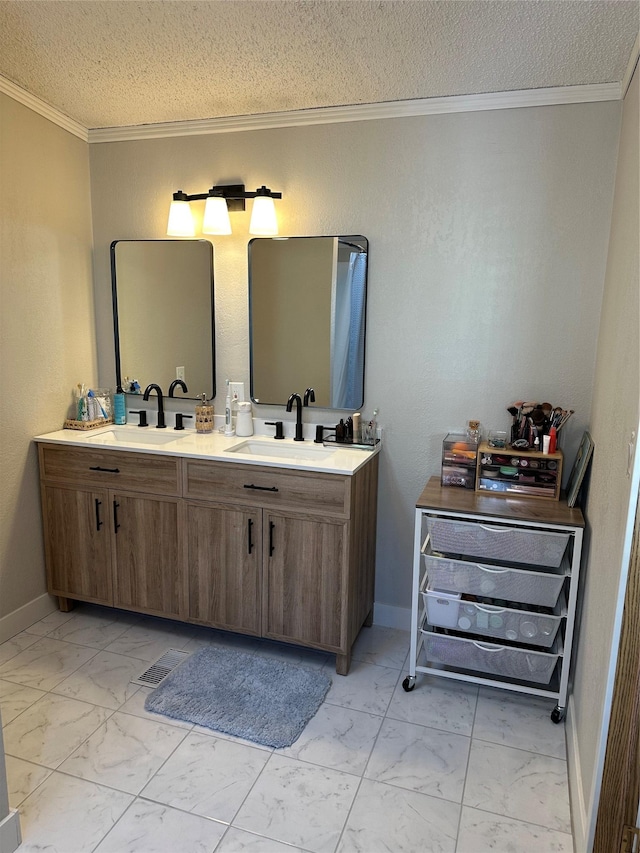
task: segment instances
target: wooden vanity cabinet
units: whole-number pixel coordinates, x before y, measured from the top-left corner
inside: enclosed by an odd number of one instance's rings
[[[133,493],[111,492],[110,496],[113,510],[113,567],[114,587],[113,600],[114,606],[172,618],[181,618],[184,612],[183,602],[183,580],[181,544],[182,528],[179,519],[179,500],[175,498],[138,495]]]
[[[374,589],[377,482],[377,455],[352,476],[184,459],[184,493],[187,504],[189,619],[336,653],[336,670],[343,675],[349,671],[352,644],[363,624],[371,623]],[[207,523],[211,532],[210,555],[203,554],[203,540],[207,538]]]
[[[345,549],[348,538],[348,522],[264,512],[263,550],[267,555],[265,562],[264,623],[264,636],[311,645],[340,653],[342,649],[343,609],[348,599],[346,584]]]
[[[188,615],[190,620],[213,627],[261,636],[261,604],[262,536],[261,510],[250,507],[185,502],[188,580]]]
[[[109,527],[104,520],[108,505],[108,491],[99,489],[81,488],[43,483],[41,487],[43,513],[45,548],[49,592],[61,598],[77,597],[88,602],[113,605],[113,591]]]
[[[69,609],[68,599],[76,599],[180,619],[184,611],[182,552],[179,495],[179,459],[172,457],[40,444],[39,449],[48,592],[59,597],[61,609]]]
[[[96,448],[40,443],[39,450],[48,591],[58,597],[61,609],[70,609],[72,598],[302,645],[335,653],[337,673],[348,673],[353,642],[364,624],[371,624],[374,598],[375,546],[378,458],[374,456],[353,476]]]

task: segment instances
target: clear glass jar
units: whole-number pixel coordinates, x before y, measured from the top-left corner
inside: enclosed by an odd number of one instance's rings
[[[480,422],[476,420],[470,420],[467,427],[465,431],[466,436],[466,440],[471,443],[478,444],[481,439],[481,431]]]

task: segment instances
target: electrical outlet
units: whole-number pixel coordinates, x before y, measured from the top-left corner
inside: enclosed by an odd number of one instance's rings
[[[185,367],[183,366],[177,366],[176,369],[176,379],[180,380],[185,381]]]
[[[235,382],[231,381],[229,384],[230,392],[231,397],[239,402],[245,402],[244,386],[244,382]]]

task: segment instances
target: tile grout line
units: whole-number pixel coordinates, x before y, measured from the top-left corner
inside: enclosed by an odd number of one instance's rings
[[[566,766],[567,762],[566,758],[561,758],[555,755],[552,755],[548,753],[516,746],[502,742],[489,740],[485,737],[474,737],[474,740],[478,742],[507,749],[512,749],[518,751],[525,752],[530,754],[563,762]]]
[[[394,695],[403,673],[403,669],[401,667],[396,682],[393,688],[379,728],[361,774],[357,788],[341,830],[335,847],[333,853],[338,850],[342,841],[357,798],[360,791],[372,756],[377,744]]]
[[[469,747],[461,795],[460,807],[455,842],[455,851],[457,851],[459,842],[463,811],[465,805],[464,801],[468,778],[471,754],[474,738],[474,731],[478,708],[479,696],[479,686],[476,684],[476,692],[473,718],[469,740]]]
[[[473,806],[467,806],[475,811],[478,811],[491,816],[500,820],[505,820],[512,821],[518,824],[534,827],[538,829],[543,829],[549,832],[555,832],[562,835],[566,835],[573,840],[573,836],[572,832],[565,832],[564,830],[538,823],[528,820],[498,813],[485,808]]]

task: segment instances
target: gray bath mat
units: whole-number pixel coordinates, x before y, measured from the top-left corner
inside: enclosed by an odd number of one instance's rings
[[[146,710],[216,730],[271,747],[284,747],[294,743],[317,711],[331,684],[331,679],[325,674],[274,659],[223,648],[206,648],[198,651],[177,667],[145,701]]]

